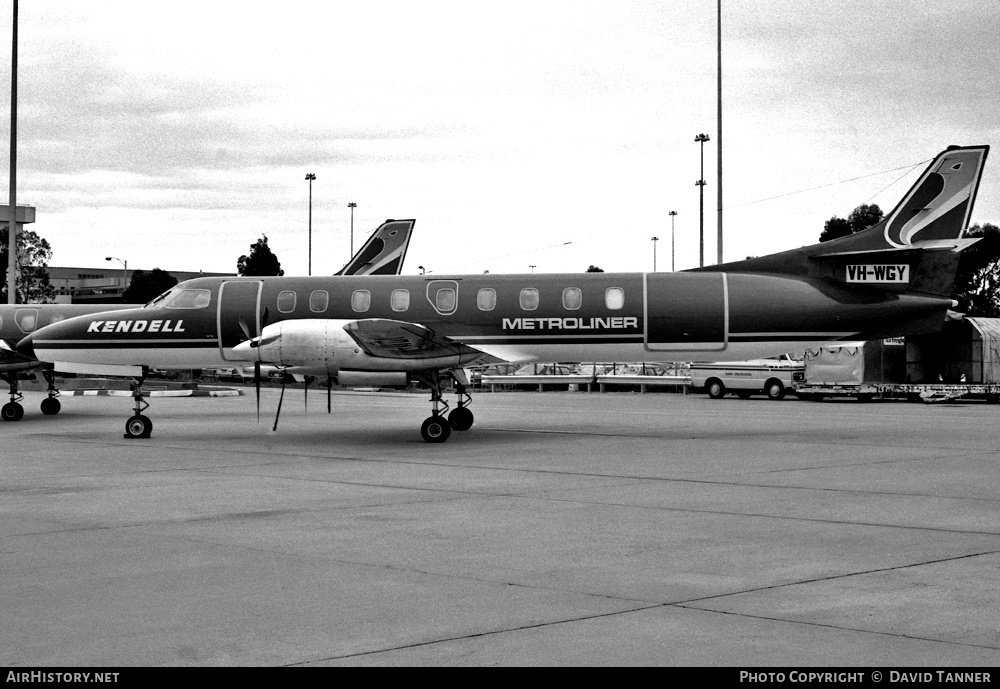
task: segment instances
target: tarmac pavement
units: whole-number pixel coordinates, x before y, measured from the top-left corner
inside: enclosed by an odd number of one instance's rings
[[[976,402],[928,405],[899,402],[711,400],[702,395],[532,392],[474,394],[475,427],[438,446],[422,442],[418,428],[431,409],[426,394],[338,392],[327,415],[325,390],[312,390],[306,414],[300,391],[287,391],[277,432],[270,431],[279,391],[265,388],[259,425],[253,397],[151,399],[153,435],[145,440],[122,438],[132,401],[113,397],[67,397],[55,418],[40,415],[41,393],[26,392],[24,420],[0,424],[0,666],[579,665],[958,667],[1000,665],[1000,466],[999,406]]]

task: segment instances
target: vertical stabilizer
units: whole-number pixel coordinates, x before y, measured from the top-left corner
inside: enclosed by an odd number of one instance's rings
[[[368,240],[345,267],[335,275],[397,275],[401,273],[402,268],[415,220],[388,220],[377,228]]]

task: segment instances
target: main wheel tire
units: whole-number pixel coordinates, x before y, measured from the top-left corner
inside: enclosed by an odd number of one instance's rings
[[[429,443],[442,443],[446,441],[450,435],[451,431],[451,426],[443,416],[435,415],[425,420],[421,427],[421,434],[424,440]]]
[[[125,436],[129,438],[149,438],[152,430],[152,423],[150,419],[142,415],[135,415],[127,420],[125,428]]]
[[[774,400],[782,400],[785,394],[785,388],[781,381],[774,379],[767,381],[765,388],[765,391],[769,399]]]
[[[18,421],[23,417],[24,413],[23,407],[18,402],[10,402],[3,405],[2,409],[0,409],[0,416],[5,421]]]
[[[458,431],[466,431],[470,429],[474,422],[474,414],[466,407],[458,407],[451,412],[448,417],[448,421],[452,429]]]
[[[720,399],[724,397],[726,393],[725,385],[719,379],[711,379],[706,384],[706,388],[708,396],[713,399]]]
[[[48,397],[42,401],[40,405],[41,412],[45,415],[53,415],[58,414],[61,408],[61,404],[57,398],[53,397]]]

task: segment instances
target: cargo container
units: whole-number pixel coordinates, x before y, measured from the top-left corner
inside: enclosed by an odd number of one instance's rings
[[[795,393],[802,399],[819,400],[827,397],[852,396],[863,402],[875,398],[906,398],[928,402],[949,400],[969,396],[1000,402],[1000,319],[974,318],[959,318],[946,323],[940,333],[909,338],[832,344],[807,350],[804,357],[805,371],[804,381],[795,385]]]

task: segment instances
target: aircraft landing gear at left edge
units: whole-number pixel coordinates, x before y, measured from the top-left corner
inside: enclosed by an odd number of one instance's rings
[[[146,370],[144,366],[142,376],[135,379],[131,386],[132,394],[134,402],[134,415],[126,421],[124,438],[128,439],[141,438],[149,438],[152,430],[152,421],[147,417],[140,413],[150,406],[144,399],[142,393],[142,385],[145,378]]]
[[[21,404],[19,403],[23,396],[18,389],[16,372],[11,372],[6,374],[0,374],[4,381],[8,383],[9,387],[10,402],[4,404],[0,412],[0,417],[5,421],[18,421],[24,416],[24,410]]]

